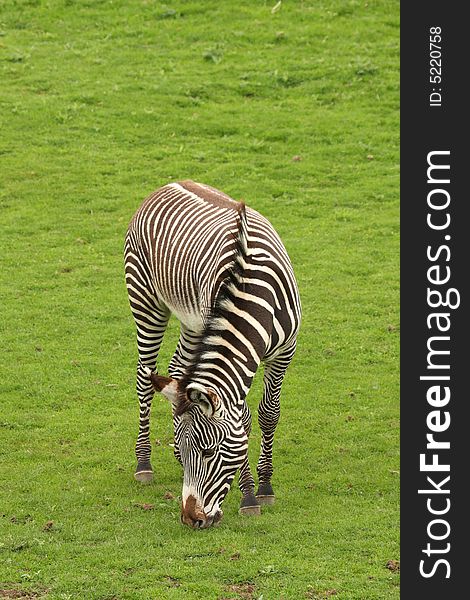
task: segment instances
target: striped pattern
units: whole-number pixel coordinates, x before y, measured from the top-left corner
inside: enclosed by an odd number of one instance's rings
[[[137,473],[151,473],[149,430],[150,406],[155,387],[172,400],[175,431],[175,454],[184,467],[183,520],[194,526],[206,526],[221,517],[220,505],[236,473],[240,469],[239,484],[244,498],[254,498],[254,480],[247,461],[247,446],[251,425],[251,415],[245,400],[260,361],[264,361],[264,392],[258,411],[262,437],[261,453],[257,468],[260,487],[271,487],[273,438],[279,415],[279,396],[283,378],[294,352],[300,320],[300,305],[298,291],[291,264],[283,244],[269,222],[258,213],[215,189],[189,181],[165,185],[146,200],[130,222],[125,244],[126,281],[131,309],[136,323],[139,360],[137,370],[137,390],[140,406],[140,427],[136,447]],[[172,379],[149,377],[149,371],[154,372],[161,342],[171,312],[181,323],[180,339],[168,370]]]

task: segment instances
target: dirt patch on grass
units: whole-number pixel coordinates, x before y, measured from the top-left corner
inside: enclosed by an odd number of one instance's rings
[[[43,531],[50,531],[54,527],[54,523],[52,520],[48,520],[43,527]]]
[[[237,594],[237,598],[243,598],[249,600],[254,598],[253,594],[255,593],[255,584],[251,582],[241,582],[243,583],[231,584],[227,585],[226,588],[227,591]]]
[[[146,503],[134,503],[133,506],[142,510],[147,511],[153,510],[155,507],[155,505],[154,504]]]
[[[164,579],[165,583],[170,587],[178,588],[181,584],[179,580],[178,579],[171,576],[165,576]]]
[[[322,591],[315,590],[310,587],[305,594],[305,598],[313,600],[326,600],[335,596],[339,593],[336,589],[330,589]]]
[[[19,524],[25,524],[28,522],[33,521],[33,517],[29,514],[28,514],[17,517],[13,515],[10,519],[11,524],[12,523]]]
[[[392,572],[399,572],[400,568],[400,562],[392,559],[393,560],[389,560],[386,564],[386,568],[390,570]]]
[[[31,599],[29,600],[40,598],[44,593],[23,590],[13,589],[0,589],[0,598],[5,598],[14,599],[18,598],[23,599]]]

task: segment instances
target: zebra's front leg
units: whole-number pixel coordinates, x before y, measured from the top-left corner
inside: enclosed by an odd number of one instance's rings
[[[183,468],[183,464],[180,451],[179,448],[179,439],[177,435],[178,428],[178,424],[180,420],[180,417],[176,417],[173,411],[173,419],[174,441],[174,456]]]
[[[190,364],[191,360],[197,349],[200,339],[200,335],[181,324],[180,329],[180,337],[174,354],[170,362],[168,369],[169,375],[174,379],[179,379],[183,377],[186,369]],[[179,448],[179,441],[177,435],[178,427],[177,427],[180,417],[176,417],[173,411],[174,445],[174,455],[182,467],[183,465]]]
[[[262,433],[261,450],[257,468],[258,480],[259,484],[256,497],[260,504],[273,504],[275,499],[274,492],[271,482],[273,471],[273,464],[272,460],[274,435],[280,416],[280,395],[282,382],[287,368],[295,351],[295,345],[280,356],[274,361],[265,365],[263,398],[258,408],[258,420]]]
[[[240,514],[249,515],[261,515],[261,507],[255,495],[255,484],[253,476],[250,469],[248,455],[248,449],[240,470],[239,481],[239,487],[242,494],[242,498],[239,511]],[[245,431],[248,437],[249,437],[251,430],[251,421],[252,419],[250,410],[245,402],[242,416],[242,420]]]

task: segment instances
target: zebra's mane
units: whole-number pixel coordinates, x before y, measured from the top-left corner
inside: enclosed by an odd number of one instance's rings
[[[246,207],[244,202],[240,202],[237,208],[238,216],[238,229],[234,235],[233,260],[224,270],[224,280],[220,283],[218,292],[205,323],[201,340],[185,373],[181,379],[179,387],[180,391],[178,403],[174,413],[179,417],[190,408],[191,404],[186,394],[186,389],[198,368],[203,354],[208,348],[206,341],[214,332],[216,322],[227,315],[227,303],[234,300],[235,296],[234,290],[243,287],[243,276],[248,256],[248,231],[246,217]]]

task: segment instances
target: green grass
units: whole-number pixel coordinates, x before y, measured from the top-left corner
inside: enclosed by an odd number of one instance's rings
[[[145,1],[2,0],[0,7],[0,206],[1,216],[0,589],[25,590],[34,598],[110,600],[260,598],[267,600],[313,598],[369,600],[399,598],[399,574],[386,568],[387,560],[398,560],[398,438],[398,117],[399,9],[397,1],[285,0],[273,14],[273,2]],[[179,524],[180,467],[172,456],[170,408],[163,399],[155,398],[152,431],[155,484],[142,488],[132,479],[138,410],[134,388],[135,342],[123,277],[122,248],[127,223],[145,196],[165,182],[186,178],[209,183],[260,211],[274,223],[290,253],[300,285],[304,314],[298,352],[286,378],[275,446],[275,488],[278,501],[257,519],[238,516],[239,493],[235,485],[225,502],[221,527],[197,533]],[[173,320],[161,355],[160,370],[164,372],[177,338],[177,324]],[[254,467],[261,435],[255,422],[249,453]],[[258,376],[248,399],[254,409],[261,394]]]

